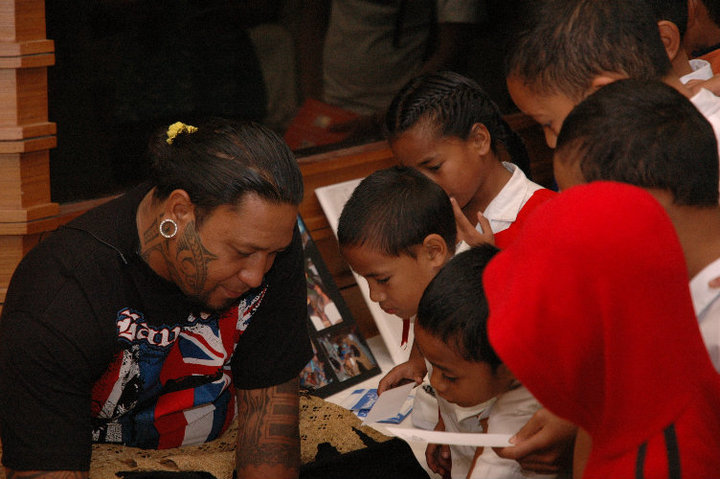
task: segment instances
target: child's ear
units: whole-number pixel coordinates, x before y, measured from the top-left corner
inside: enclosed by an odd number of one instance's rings
[[[592,80],[590,89],[585,96],[588,96],[596,91],[602,87],[619,80],[629,78],[626,74],[617,73],[613,72],[604,72],[599,74]]]
[[[666,20],[662,20],[657,22],[660,35],[669,58],[671,62],[674,61],[681,47],[681,36],[678,27],[672,22]]]
[[[491,136],[486,126],[481,123],[476,123],[472,126],[469,139],[480,155],[487,155],[491,148]]]
[[[422,246],[422,253],[434,268],[440,269],[447,262],[449,250],[445,240],[438,234],[434,233],[427,236],[424,240]]]

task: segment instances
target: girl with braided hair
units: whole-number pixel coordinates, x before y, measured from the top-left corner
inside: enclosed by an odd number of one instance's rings
[[[530,211],[550,197],[553,193],[530,181],[526,175],[529,170],[529,158],[522,140],[505,121],[496,105],[484,91],[472,80],[453,72],[438,72],[418,76],[406,84],[395,97],[387,111],[384,128],[393,152],[401,164],[416,168],[441,186],[452,199],[460,238],[471,245],[494,240],[501,249],[511,242],[520,223]],[[510,162],[501,161],[507,155]]]

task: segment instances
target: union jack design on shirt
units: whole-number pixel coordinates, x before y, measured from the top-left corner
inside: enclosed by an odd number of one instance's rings
[[[124,348],[92,389],[93,441],[115,443],[136,447],[162,449],[202,443],[217,438],[234,419],[235,409],[230,362],[239,338],[249,325],[266,292],[267,286],[258,292],[244,298],[222,314],[212,313],[190,314],[183,325],[150,326],[142,313],[129,307],[119,310],[116,318],[118,338]]]

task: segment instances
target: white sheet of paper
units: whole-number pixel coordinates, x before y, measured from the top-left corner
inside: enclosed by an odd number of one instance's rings
[[[413,381],[411,383],[390,389],[380,395],[365,419],[364,424],[373,423],[396,416],[400,411],[409,394],[416,385]]]
[[[408,428],[393,426],[386,426],[385,428],[389,433],[407,441],[417,441],[435,444],[452,445],[463,445],[479,447],[500,447],[513,446],[508,440],[513,436],[510,434],[465,433],[459,433],[440,431],[432,431],[414,428]]]

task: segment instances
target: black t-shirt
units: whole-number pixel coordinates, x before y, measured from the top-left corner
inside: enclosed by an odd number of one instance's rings
[[[140,447],[163,448],[209,441],[221,433],[233,417],[234,401],[232,386],[243,389],[265,388],[295,378],[312,355],[307,331],[306,293],[301,240],[296,229],[290,249],[278,255],[262,286],[249,292],[226,312],[209,314],[196,310],[176,286],[155,274],[137,254],[139,244],[135,216],[138,205],[150,187],[144,185],[85,214],[54,233],[27,254],[13,275],[0,321],[0,429],[2,436],[4,466],[20,470],[88,470],[92,441],[113,442]]]

